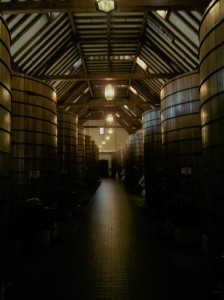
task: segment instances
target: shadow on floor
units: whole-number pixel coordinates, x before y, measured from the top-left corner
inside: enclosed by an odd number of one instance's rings
[[[83,196],[79,204],[75,207],[72,215],[60,222],[57,222],[56,226],[50,232],[42,233],[40,237],[30,244],[26,243],[21,246],[20,244],[16,246],[18,254],[14,254],[9,264],[5,280],[2,287],[0,287],[0,300],[20,300],[31,299],[31,296],[34,290],[36,290],[44,275],[54,262],[62,250],[66,242],[81,220],[88,208],[95,192],[101,183],[99,181],[93,189]]]
[[[224,300],[224,285],[218,278],[217,274],[215,273],[208,255],[203,250],[200,233],[196,232],[190,232],[190,231],[180,227],[175,227],[171,224],[168,223],[164,224],[164,219],[151,211],[145,201],[144,197],[136,195],[133,195],[133,204],[136,208],[143,216],[146,222],[150,227],[161,246],[165,251],[173,262],[179,273],[182,277],[186,284],[198,300]]]

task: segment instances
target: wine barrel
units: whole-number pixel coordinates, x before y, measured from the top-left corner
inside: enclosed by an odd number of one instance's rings
[[[124,151],[125,150],[122,149],[118,150],[112,154],[112,161],[113,177],[119,176],[118,177],[120,180],[121,176],[121,172],[123,171],[124,167]]]
[[[91,179],[91,186],[94,186],[98,178],[97,175],[98,177],[97,170],[97,145],[96,145],[94,140],[91,140],[91,176],[92,174]]]
[[[135,135],[134,133],[129,135],[128,140],[125,146],[125,183],[128,189],[132,192],[134,192],[136,188],[136,179],[134,176],[134,174],[137,168],[136,164],[134,164],[134,160],[133,156],[135,147]]]
[[[117,167],[118,177],[121,178],[121,172],[123,171],[124,167],[124,151],[125,150],[121,149],[116,151]]]
[[[0,79],[0,192],[0,233],[2,245],[1,248],[2,248],[6,241],[9,237],[9,226],[10,204],[10,165],[11,143],[11,70],[10,41],[10,35],[7,27],[0,13]],[[3,249],[0,249],[0,257],[2,258],[1,252]]]
[[[12,74],[12,146],[11,169],[11,180],[13,204],[15,215],[19,215],[23,214],[20,210],[27,204],[27,199],[36,198],[41,200],[45,207],[51,206],[57,201],[57,117],[56,94],[53,88],[40,80],[33,77],[17,73]]]
[[[83,193],[84,195],[85,187],[85,130],[83,127],[79,126],[78,127],[78,146],[77,157],[77,161],[78,179],[77,177],[78,183],[78,191],[79,197],[82,197]]]
[[[162,144],[164,156],[164,160],[166,164],[167,178],[169,198],[177,208],[181,204],[183,208],[184,205],[193,206],[197,209],[202,209],[200,201],[202,193],[203,180],[202,179],[202,170],[203,164],[202,157],[201,134],[200,111],[199,82],[199,75],[197,71],[193,71],[179,76],[166,83],[161,90],[161,122]]]
[[[143,113],[142,117],[143,131],[144,158],[144,163],[145,185],[145,193],[146,201],[152,206],[157,206],[158,202],[164,200],[163,190],[164,178],[164,166],[162,152],[161,122],[160,107],[155,109],[149,110]]]
[[[99,179],[99,148],[94,142],[94,154],[95,170],[95,182],[96,184]]]
[[[224,232],[224,187],[223,183],[224,173],[224,160],[223,156],[224,150],[224,137],[223,133],[224,125],[224,104],[223,100],[224,96],[224,34],[224,0],[212,1],[203,15],[199,32],[200,45],[199,49],[200,71],[200,91],[201,113],[202,139],[202,144],[206,182],[205,186],[206,200],[208,204],[209,215],[211,216],[209,223],[210,238],[215,252],[223,251],[224,247],[224,241],[222,237]]]
[[[58,124],[57,131],[57,141],[58,147],[57,151],[58,155],[58,166],[60,174],[61,179],[59,183],[64,191],[66,191],[69,193],[75,193],[77,189],[77,183],[76,185],[77,175],[77,165],[78,131],[78,117],[76,114],[67,112],[58,109],[57,116]]]
[[[124,150],[124,172],[123,170],[122,174],[123,172],[122,179],[126,185],[127,185],[129,181],[130,167],[130,149],[129,140],[125,143]]]
[[[66,112],[62,110],[58,110],[57,115],[57,143],[58,147],[57,151],[58,155],[58,163],[59,177],[58,192],[57,213],[58,219],[65,219],[70,217],[73,209],[77,201],[77,157],[78,135],[78,117],[75,113]]]
[[[141,178],[142,177],[144,172],[143,152],[143,139],[142,130],[140,130],[135,133],[129,135],[129,151],[130,149],[129,156],[129,162],[127,171],[127,183],[129,187],[133,192],[137,192],[139,187],[138,182]]]
[[[139,175],[142,176],[144,172],[144,155],[143,138],[143,132],[142,130],[138,130],[135,134],[135,152],[134,156],[135,158]]]
[[[91,188],[91,175],[92,177],[91,170],[91,163],[92,155],[91,140],[91,136],[87,135],[85,135],[85,182],[86,188],[87,190]]]

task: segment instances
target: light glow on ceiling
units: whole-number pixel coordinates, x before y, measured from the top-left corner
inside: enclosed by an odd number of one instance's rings
[[[136,95],[138,95],[138,92],[131,86],[130,85],[130,90]]]
[[[136,61],[139,66],[144,70],[146,71],[148,67],[143,60],[138,57],[137,56],[137,60]]]
[[[159,14],[163,19],[167,19],[166,18],[168,11],[166,10],[158,10],[156,11],[158,15]]]

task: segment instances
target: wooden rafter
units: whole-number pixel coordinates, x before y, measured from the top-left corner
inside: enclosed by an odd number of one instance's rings
[[[42,80],[53,81],[57,80],[64,81],[91,81],[95,80],[99,81],[104,80],[102,81],[121,80],[126,80],[130,79],[134,80],[151,79],[165,78],[167,79],[182,74],[180,73],[132,73],[134,74],[126,73],[115,73],[105,74],[99,73],[96,73],[92,74],[71,75],[52,75],[40,76],[36,73],[35,76]]]
[[[4,13],[10,14],[19,13],[35,13],[39,12],[46,13],[57,11],[58,12],[65,12],[69,11],[78,12],[96,12],[95,3],[93,0],[79,1],[73,1],[69,0],[65,1],[56,0],[54,1],[29,1],[17,2],[13,1],[0,3],[0,10]],[[118,11],[142,11],[143,8],[151,10],[165,10],[169,9],[176,10],[185,10],[202,9],[206,7],[210,1],[208,0],[174,0],[170,1],[164,0],[140,0],[136,1],[132,0],[120,0],[117,12]]]

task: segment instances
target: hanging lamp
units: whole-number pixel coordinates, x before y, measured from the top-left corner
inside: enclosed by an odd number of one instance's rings
[[[111,84],[107,84],[105,87],[105,99],[109,101],[113,100],[114,98],[115,93],[114,92],[114,88]]]
[[[107,125],[112,125],[114,120],[113,117],[113,116],[110,112],[107,116],[106,121]]]
[[[108,133],[110,136],[113,132],[113,129],[111,128],[108,129]]]
[[[117,9],[117,0],[96,0],[96,8],[99,12],[100,11],[108,13],[116,9]]]

